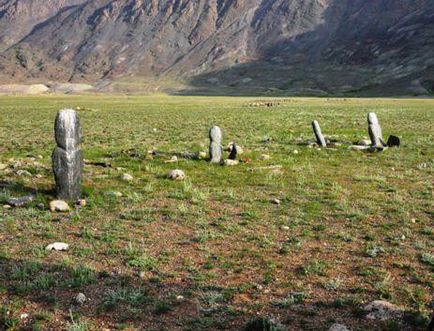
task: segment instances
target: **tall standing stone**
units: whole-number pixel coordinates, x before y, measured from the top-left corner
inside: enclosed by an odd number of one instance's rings
[[[326,147],[327,145],[324,137],[321,131],[320,125],[319,125],[318,121],[314,120],[312,123],[313,130],[316,138],[317,144],[321,146],[322,147]]]
[[[81,194],[81,176],[83,165],[83,156],[79,146],[81,138],[80,127],[80,121],[75,111],[71,109],[64,109],[58,112],[55,122],[55,134],[56,146],[52,154],[52,162],[56,185],[56,192],[59,199],[71,200],[75,201],[79,199]]]
[[[383,139],[382,132],[377,116],[375,113],[372,112],[368,114],[368,130],[371,141],[371,146],[373,147],[380,148],[384,147],[385,144]]]
[[[210,142],[209,150],[210,158],[210,162],[213,163],[220,163],[222,158],[222,132],[219,126],[213,126],[210,130],[209,134]]]

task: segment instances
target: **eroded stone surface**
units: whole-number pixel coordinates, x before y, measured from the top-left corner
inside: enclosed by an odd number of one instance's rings
[[[210,141],[209,151],[210,161],[212,163],[220,163],[222,158],[222,132],[220,128],[221,127],[215,126],[210,129],[209,135]]]
[[[53,171],[55,176],[57,197],[61,199],[78,200],[81,194],[81,177],[83,165],[83,156],[79,146],[80,144],[80,124],[79,119],[75,111],[71,109],[62,109],[57,115],[55,122],[55,138],[57,146],[54,150],[52,156]]]
[[[312,123],[313,130],[316,138],[317,144],[322,147],[326,147],[327,145],[324,137],[321,131],[320,125],[319,125],[318,121],[314,120]]]
[[[380,125],[376,114],[372,112],[368,114],[368,130],[371,142],[371,146],[379,148],[380,147],[384,147],[384,142]]]

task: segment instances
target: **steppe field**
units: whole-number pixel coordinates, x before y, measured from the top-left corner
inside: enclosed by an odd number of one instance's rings
[[[333,323],[342,323],[352,330],[426,330],[433,310],[434,284],[434,99],[253,98],[225,97],[87,95],[75,96],[0,97],[0,330],[275,330],[328,330]],[[51,154],[55,146],[53,129],[56,112],[63,108],[76,108],[82,124],[82,148],[84,155],[83,194],[86,204],[67,213],[50,212],[48,205],[55,198]],[[377,152],[352,151],[348,144],[368,138],[367,113],[376,111],[386,139],[391,133],[401,138],[401,147]],[[215,124],[223,130],[223,147],[232,141],[244,149],[237,166],[223,166],[209,163],[204,156],[209,144],[208,131]],[[400,308],[400,318],[388,320],[366,318],[365,305],[375,300],[385,300]],[[327,149],[307,145],[314,137],[310,122],[319,120],[324,136],[338,143]],[[7,208],[7,200],[34,193],[37,199],[23,208]],[[182,169],[187,177],[182,181],[169,180],[166,175],[172,169]],[[55,241],[70,244],[68,251],[49,251],[44,248]],[[85,294],[83,302],[77,303],[78,293]]]

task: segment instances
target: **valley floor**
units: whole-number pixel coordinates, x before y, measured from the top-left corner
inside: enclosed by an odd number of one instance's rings
[[[434,265],[434,99],[393,99],[259,98],[139,96],[89,96],[0,97],[0,208],[10,198],[36,192],[36,200],[24,208],[0,209],[0,330],[240,330],[253,318],[268,317],[278,321],[289,330],[327,330],[334,323],[342,323],[352,330],[425,330],[432,310]],[[54,146],[53,125],[56,112],[65,107],[78,109],[83,131],[84,172],[83,195],[88,205],[67,214],[51,213],[47,205],[53,198],[53,179],[50,156]],[[402,147],[375,153],[352,151],[345,145],[323,149],[311,148],[303,143],[312,138],[311,120],[318,120],[326,137],[345,142],[353,142],[368,138],[366,116],[369,111],[376,111],[386,137],[392,133],[402,138]],[[185,156],[208,149],[208,129],[217,124],[223,129],[224,147],[232,140],[244,149],[239,166],[225,167]],[[389,321],[368,320],[363,306],[378,299],[389,301],[406,311],[401,319]],[[44,247],[54,242],[68,242],[70,249],[64,252],[47,252]],[[170,181],[165,175],[177,167],[188,175],[183,182]],[[88,299],[81,305],[74,299],[81,292]],[[124,173],[134,176],[130,183],[121,179]],[[176,163],[167,163],[174,155],[179,159]]]

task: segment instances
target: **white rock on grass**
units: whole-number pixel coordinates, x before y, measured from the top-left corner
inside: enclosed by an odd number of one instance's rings
[[[111,192],[107,192],[107,195],[118,198],[122,197],[124,195],[121,192],[117,191],[109,191]]]
[[[174,169],[176,170],[171,170],[168,175],[168,178],[173,180],[177,180],[180,181],[185,179],[186,177],[185,173],[182,170],[178,169]]]
[[[7,168],[8,166],[5,164],[0,163],[0,170],[3,170]]]
[[[122,175],[121,179],[127,182],[130,182],[134,180],[132,179],[134,179],[132,175],[126,173]]]
[[[46,247],[46,250],[53,251],[51,250],[60,251],[65,251],[69,249],[69,245],[65,243],[60,242],[56,242],[52,244],[51,244]]]
[[[341,324],[336,323],[334,324],[330,327],[328,331],[350,331],[346,326]]]
[[[82,293],[78,293],[76,297],[75,298],[76,303],[80,305],[84,304],[87,300],[86,295]]]
[[[398,307],[386,301],[381,300],[377,300],[365,305],[364,310],[369,314],[365,317],[368,319],[385,321],[402,317],[403,311]]]
[[[239,164],[239,161],[237,160],[226,159],[223,164],[226,166],[234,166]]]
[[[60,200],[54,200],[49,203],[49,205],[50,211],[55,212],[69,212],[70,210],[70,208],[66,201]]]
[[[281,200],[277,199],[278,198],[274,198],[269,201],[274,204],[279,205],[281,204]]]
[[[269,156],[271,155],[263,154],[260,156],[260,160],[268,160],[272,157]]]
[[[29,171],[25,170],[18,170],[17,173],[18,176],[24,176],[31,177],[32,175]]]

